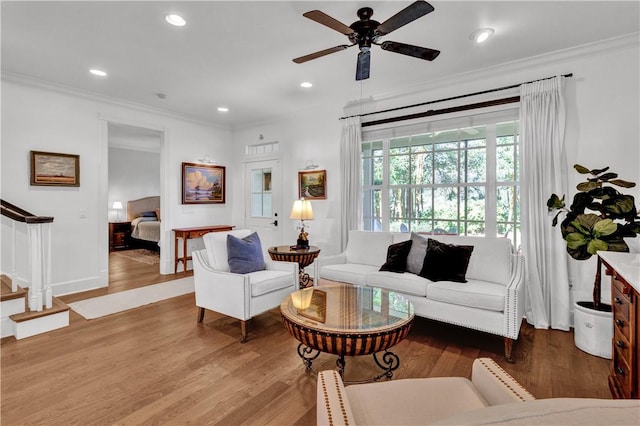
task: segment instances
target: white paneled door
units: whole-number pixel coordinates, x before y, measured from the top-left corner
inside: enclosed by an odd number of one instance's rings
[[[245,224],[247,228],[257,231],[260,237],[265,255],[268,259],[267,248],[280,245],[282,240],[282,222],[283,216],[282,212],[281,183],[281,167],[280,160],[266,160],[262,161],[245,163]]]

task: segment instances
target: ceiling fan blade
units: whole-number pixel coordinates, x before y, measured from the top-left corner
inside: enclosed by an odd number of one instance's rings
[[[323,50],[303,56],[293,59],[293,63],[294,62],[298,64],[306,62],[326,55],[340,51],[345,50],[352,45],[340,45],[334,47]]]
[[[353,29],[337,20],[322,12],[318,10],[313,10],[303,14],[303,16],[319,23],[328,27],[345,35],[350,35],[354,33]]]
[[[422,0],[418,0],[396,14],[379,25],[376,31],[376,35],[383,35],[388,34],[397,29],[431,12],[434,10],[433,6],[427,2]]]
[[[397,42],[390,41],[386,41],[379,45],[384,50],[414,57],[425,60],[431,61],[435,59],[440,53],[441,51]]]
[[[362,51],[358,54],[357,61],[356,77],[356,81],[360,81],[369,78],[370,74],[370,50],[365,50],[367,51]]]

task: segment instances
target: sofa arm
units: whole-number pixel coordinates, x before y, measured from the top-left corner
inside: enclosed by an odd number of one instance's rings
[[[535,397],[490,358],[478,358],[473,362],[471,380],[474,385],[490,405],[498,405],[535,399]]]
[[[318,373],[317,390],[317,426],[330,425],[355,425],[356,423],[347,396],[342,379],[336,371],[332,370],[325,370]]]
[[[525,312],[524,263],[524,257],[519,254],[513,256],[513,268],[510,281],[506,287],[506,293],[504,311],[504,325],[505,337],[513,339],[517,339]]]
[[[314,286],[318,285],[320,277],[320,269],[325,266],[335,264],[345,264],[347,260],[345,252],[337,255],[325,256],[320,256],[315,259],[313,264],[314,268]]]

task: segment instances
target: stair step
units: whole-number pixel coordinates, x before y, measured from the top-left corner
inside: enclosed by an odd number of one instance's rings
[[[11,315],[10,319],[16,323],[18,323],[59,313],[69,311],[70,307],[60,300],[54,296],[53,301],[52,308],[46,309],[46,308],[41,311],[29,311],[22,313]]]
[[[11,278],[6,275],[0,275],[1,286],[0,301],[11,300],[21,298],[26,298],[27,291],[19,287],[16,292],[11,292],[12,282]]]

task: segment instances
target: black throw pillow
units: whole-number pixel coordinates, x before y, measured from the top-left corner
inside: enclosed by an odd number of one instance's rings
[[[386,262],[381,266],[380,271],[387,271],[401,273],[405,272],[407,263],[407,258],[412,245],[412,239],[398,243],[389,245],[387,255]]]
[[[464,246],[442,243],[436,240],[429,238],[427,244],[426,254],[422,269],[419,275],[432,281],[450,281],[464,283],[468,282],[465,277],[471,255],[474,248],[473,246]]]

